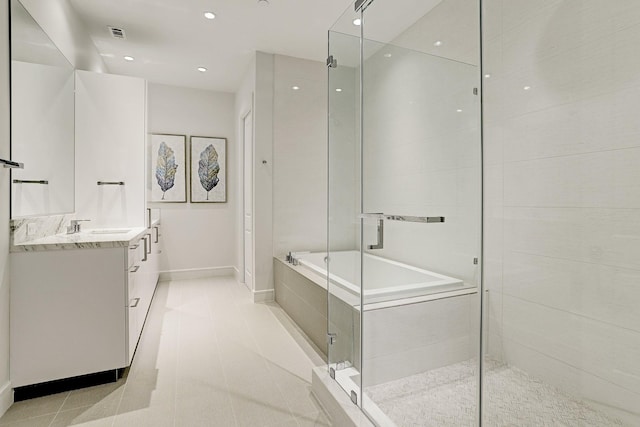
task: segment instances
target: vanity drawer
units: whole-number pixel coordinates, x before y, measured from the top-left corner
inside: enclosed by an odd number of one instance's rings
[[[135,265],[139,264],[141,251],[142,251],[141,247],[143,242],[142,239],[129,245],[127,253],[127,268],[130,270]]]

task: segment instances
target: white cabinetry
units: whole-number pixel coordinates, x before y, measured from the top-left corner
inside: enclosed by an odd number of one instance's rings
[[[77,70],[76,75],[76,119],[75,132],[76,140],[75,157],[76,213],[78,218],[91,219],[90,227],[144,227],[145,199],[145,153],[146,131],[146,81],[139,78]],[[124,182],[124,185],[97,185],[97,181]]]
[[[11,377],[13,386],[18,387],[126,367],[130,364],[154,293],[158,277],[157,263],[158,245],[155,238],[159,231],[148,229],[143,236],[130,242],[129,246],[121,247],[66,250],[47,250],[11,253]]]

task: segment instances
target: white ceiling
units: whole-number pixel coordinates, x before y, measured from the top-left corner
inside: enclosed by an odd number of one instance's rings
[[[321,61],[327,57],[327,31],[346,9],[352,6],[353,0],[269,0],[269,6],[258,5],[258,0],[69,0],[85,23],[110,72],[141,77],[153,82],[220,91],[233,92],[237,89],[255,50]],[[113,39],[108,30],[108,25],[125,29],[127,40]],[[206,20],[203,11],[213,11],[217,16],[215,20]],[[123,60],[124,55],[134,56],[136,61],[128,62]],[[195,69],[201,66],[209,70],[201,74]]]

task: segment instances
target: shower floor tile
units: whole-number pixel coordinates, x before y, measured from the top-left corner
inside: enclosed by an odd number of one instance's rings
[[[367,395],[398,427],[421,426],[475,426],[475,419],[477,386],[476,373],[477,361],[466,361],[401,379],[366,388]],[[484,424],[490,426],[622,426],[622,422],[557,389],[530,376],[522,370],[500,363],[488,361],[485,387],[487,400],[484,412]]]

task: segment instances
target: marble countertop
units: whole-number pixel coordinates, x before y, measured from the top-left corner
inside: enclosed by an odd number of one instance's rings
[[[144,234],[149,232],[149,229],[142,227],[136,227],[134,228],[100,229],[83,229],[81,232],[72,234],[60,234],[52,235],[14,245],[10,248],[12,252],[21,252],[53,250],[96,248],[108,248],[127,247],[131,243],[141,238]]]

